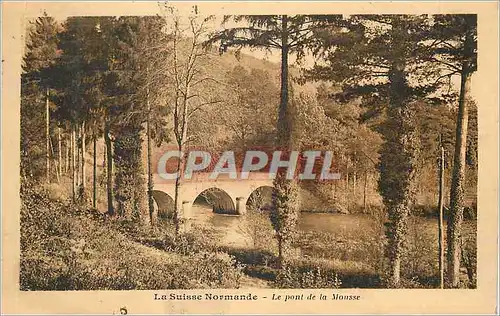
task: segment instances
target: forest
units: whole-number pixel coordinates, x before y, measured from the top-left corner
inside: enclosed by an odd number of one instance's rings
[[[291,15],[205,16],[195,5],[188,16],[167,5],[162,5],[155,16],[77,16],[58,21],[47,13],[27,23],[21,78],[20,126],[21,229],[20,290],[100,290],[226,288],[476,288],[476,256],[478,141],[477,106],[472,93],[472,79],[477,67],[477,16],[470,14],[424,15]],[[176,178],[172,208],[165,212],[155,195],[154,161],[168,147],[184,152],[192,148],[208,148],[213,152],[233,151],[240,154],[257,147],[293,150],[331,150],[341,180],[329,181],[288,179],[280,170],[267,197],[265,192],[252,193],[245,216],[229,216],[212,212],[210,199],[200,195],[191,206],[197,217],[190,230],[185,229],[180,192],[184,180]],[[185,168],[186,156],[177,159],[177,171]]]

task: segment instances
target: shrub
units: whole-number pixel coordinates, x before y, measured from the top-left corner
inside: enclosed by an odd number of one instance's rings
[[[243,248],[221,248],[225,251],[235,257],[237,261],[246,264],[259,265],[275,267],[278,265],[277,256],[267,251],[263,250]]]
[[[319,269],[323,275],[337,275],[342,281],[342,288],[378,288],[380,285],[380,279],[376,271],[367,263],[359,261],[333,259],[326,259],[303,256],[305,257],[298,258],[292,262],[291,267],[297,268],[301,271],[313,271]]]
[[[468,288],[476,288],[477,284],[477,221],[465,221],[464,224],[463,235],[461,247],[461,264],[465,269],[467,276],[467,281],[463,283],[463,287]]]
[[[234,258],[226,253],[218,252],[207,252],[203,251],[190,256],[188,262],[185,262],[180,268],[182,269],[180,275],[184,274],[190,277],[189,283],[191,288],[239,288],[242,274],[241,272],[242,268],[236,261]]]
[[[319,268],[293,267],[288,266],[279,272],[274,283],[276,287],[281,288],[340,288],[342,283],[337,273],[332,272],[326,273]]]
[[[195,233],[184,233],[177,236],[174,234],[168,234],[165,236],[164,243],[165,250],[174,252],[185,255],[195,254],[207,249],[210,249],[211,245],[209,241],[206,241]]]
[[[257,209],[249,203],[244,219],[238,226],[238,231],[244,235],[248,245],[249,246],[255,249],[260,249],[270,251],[277,253],[278,249],[276,239],[276,233],[273,228],[272,224],[270,220],[268,211],[260,209]],[[254,198],[253,203],[257,203]]]
[[[403,260],[402,269],[402,275],[408,280],[422,284],[422,286],[435,286],[435,284],[426,284],[433,280],[438,275],[438,248],[437,227],[435,224],[418,217],[410,217],[408,226],[407,245],[407,251],[406,256]],[[414,287],[409,283],[409,287]]]

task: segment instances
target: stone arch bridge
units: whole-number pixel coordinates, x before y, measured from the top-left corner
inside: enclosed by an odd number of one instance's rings
[[[220,212],[241,215],[245,214],[247,203],[250,197],[255,195],[259,188],[269,188],[272,193],[273,179],[269,179],[269,173],[262,173],[254,172],[249,174],[249,179],[230,179],[226,176],[220,176],[215,180],[209,178],[210,173],[194,173],[192,179],[182,179],[179,195],[180,212],[179,216],[186,220],[192,219],[192,205],[198,197],[203,196],[212,207],[215,212]],[[156,203],[158,213],[168,214],[174,209],[175,184],[175,180],[165,180],[160,178],[158,174],[154,174],[153,179],[154,183],[153,196]]]

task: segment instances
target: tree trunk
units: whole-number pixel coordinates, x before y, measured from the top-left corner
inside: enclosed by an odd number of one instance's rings
[[[345,184],[344,188],[346,191],[346,193],[349,197],[349,159],[347,159],[346,164],[345,174],[346,174],[345,180]]]
[[[287,179],[285,170],[281,169],[277,173],[273,183],[275,190],[275,194],[273,197],[273,210],[270,215],[272,223],[277,235],[279,255],[278,258],[278,265],[282,268],[286,266],[291,258],[292,254],[292,239],[298,217],[299,198],[298,193],[298,187],[295,179]],[[288,89],[288,59],[289,51],[288,16],[282,15],[281,43],[281,60],[280,93],[280,101],[277,125],[277,138],[276,143],[277,147],[289,154],[293,147],[292,138],[292,129],[290,115],[288,107],[289,92]]]
[[[175,185],[174,202],[175,207],[174,214],[174,219],[176,231],[178,235],[181,231],[181,226],[185,222],[187,214],[184,214],[184,210],[182,201],[180,201],[179,194],[182,184],[181,180],[181,176],[184,171],[185,166],[186,158],[183,152],[185,143],[187,139],[188,131],[188,108],[189,104],[188,99],[190,87],[189,79],[189,75],[188,75],[185,83],[183,95],[182,106],[183,104],[182,113],[182,122],[177,119],[178,124],[180,124],[181,130],[179,134],[181,136],[177,140],[178,150],[182,153],[177,165],[177,171],[180,173],[176,179]]]
[[[86,149],[86,136],[85,125],[85,121],[82,122],[81,132],[82,136],[81,137],[82,142],[81,157],[81,164],[82,174],[81,178],[82,196],[85,201],[86,199],[86,163],[85,159]]]
[[[349,189],[349,160],[347,160],[346,165],[346,170],[345,175],[346,173],[344,189],[345,191],[345,199],[347,212],[350,212],[351,210],[351,195]]]
[[[181,156],[178,160],[177,167],[177,172],[179,172],[179,174],[175,180],[174,204],[174,223],[175,227],[176,235],[179,235],[181,231],[182,217],[181,219],[182,204],[179,198],[179,194],[181,186],[181,178],[180,174],[182,173],[183,167],[184,156],[182,152],[182,146],[178,146],[179,151],[181,152]]]
[[[439,168],[439,191],[438,200],[439,218],[438,239],[439,261],[440,286],[442,290],[444,287],[444,233],[443,210],[443,202],[444,196],[443,192],[444,186],[444,148],[442,145],[440,149],[441,152]]]
[[[61,129],[62,128],[58,127],[58,173],[60,178],[62,174],[62,144],[61,133]]]
[[[459,285],[460,263],[460,250],[461,228],[463,219],[464,203],[465,162],[468,124],[468,112],[467,99],[470,89],[470,75],[467,65],[464,64],[461,79],[461,85],[457,118],[455,150],[450,197],[450,213],[448,217],[447,237],[448,253],[447,261],[448,267],[448,281],[451,287],[456,287]]]
[[[364,180],[363,197],[363,212],[366,213],[367,213],[367,196],[366,198],[367,192],[368,173],[369,172],[365,171]]]
[[[388,74],[389,84],[389,105],[387,111],[387,118],[385,122],[387,129],[383,136],[385,141],[381,148],[379,189],[389,216],[390,225],[387,226],[387,234],[388,240],[387,251],[391,266],[390,287],[400,287],[401,273],[401,263],[406,254],[406,244],[409,214],[415,195],[415,182],[416,168],[418,161],[419,138],[416,129],[416,123],[414,119],[414,114],[408,103],[408,86],[405,69],[406,65],[406,57],[404,47],[395,46],[393,50],[393,58],[390,70]],[[392,24],[392,35],[394,43],[405,43],[408,39],[407,25],[403,19],[395,17]]]
[[[76,159],[77,148],[76,141],[76,127],[74,126],[72,127],[71,142],[72,151],[71,160],[72,184],[73,200],[75,203],[77,199],[77,180]]]
[[[50,146],[50,150],[53,158],[53,164],[55,171],[57,183],[60,183],[60,179],[59,175],[58,168],[55,157],[56,157],[53,145],[52,139],[49,139]]]
[[[50,183],[50,151],[49,153],[50,147],[50,119],[49,98],[49,90],[50,89],[46,88],[46,99],[45,97],[46,105],[46,179],[47,183]]]
[[[76,148],[75,146],[76,152],[76,160],[75,164],[76,170],[76,187],[78,200],[80,198],[81,178],[81,167],[80,160],[81,140],[81,130],[79,126],[77,124],[76,129],[76,140],[75,138],[76,144]]]
[[[334,181],[333,186],[332,197],[335,201],[337,194],[336,196],[337,190],[337,181]]]
[[[151,112],[150,96],[149,83],[149,68],[147,68],[147,82],[146,91],[147,113],[146,129],[147,145],[147,168],[148,178],[147,182],[148,204],[150,224],[153,228],[155,221],[153,217],[154,211],[153,188],[153,180],[151,166],[152,165],[151,158],[152,153],[151,152],[151,128],[150,124]]]
[[[70,169],[71,160],[70,156],[71,150],[72,134],[69,135],[69,141],[67,136],[65,139],[65,146],[66,150],[65,163],[65,174],[68,174]]]
[[[97,200],[96,202],[97,196],[97,138],[95,135],[93,138],[93,197],[92,202],[93,208],[97,208]]]
[[[104,131],[104,136],[106,148],[106,152],[107,166],[106,172],[107,178],[107,201],[108,209],[107,213],[111,216],[114,216],[113,197],[113,168],[112,149],[112,145],[110,135],[110,128],[109,123],[106,119]]]
[[[181,157],[178,161],[177,168],[179,175],[176,179],[175,184],[175,191],[174,196],[175,210],[174,219],[176,231],[178,235],[181,231],[181,225],[184,223],[186,214],[183,214],[183,207],[182,202],[179,197],[179,193],[181,189],[182,184],[181,180],[181,176],[184,170],[186,157],[183,152],[184,148],[184,142],[187,138],[187,114],[188,106],[186,97],[183,103],[184,105],[182,114],[184,118],[182,123],[181,132],[181,138],[178,142],[178,149],[181,153]],[[183,95],[187,96],[189,94],[187,92]]]
[[[280,100],[278,120],[277,124],[278,142],[278,146],[289,146],[290,138],[290,124],[288,114],[288,100],[289,96],[288,89],[288,58],[289,50],[288,43],[287,22],[287,17],[285,14],[282,18],[282,36],[281,59],[280,89]]]
[[[353,172],[353,196],[356,197],[357,189],[357,173],[355,169]]]

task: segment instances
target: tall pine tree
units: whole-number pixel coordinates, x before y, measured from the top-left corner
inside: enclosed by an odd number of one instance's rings
[[[395,287],[400,286],[402,261],[405,255],[405,246],[409,213],[415,196],[415,176],[419,150],[419,139],[413,112],[413,102],[431,95],[438,88],[427,79],[434,71],[429,63],[422,62],[427,55],[421,44],[427,39],[429,25],[428,16],[390,15],[359,15],[349,17],[317,32],[317,41],[312,44],[317,57],[324,58],[325,62],[317,63],[313,69],[307,73],[307,77],[322,80],[329,80],[342,87],[342,91],[333,95],[341,103],[361,97],[363,105],[369,107],[371,113],[376,113],[384,119],[380,127],[384,142],[382,146],[379,167],[380,172],[379,189],[389,216],[390,221],[387,227],[388,242],[387,253],[391,264],[389,284]]]
[[[57,48],[59,24],[45,13],[32,24],[28,39],[27,49],[23,59],[23,63],[21,108],[21,172],[24,176],[39,179],[43,171],[46,181],[50,181],[50,119],[53,108],[50,101],[50,91],[51,87],[49,70],[54,64],[58,53]],[[42,163],[46,169],[42,171]]]
[[[337,16],[279,15],[268,15],[256,16],[243,15],[241,16],[226,16],[223,22],[225,23],[231,20],[243,26],[227,28],[213,34],[207,44],[220,43],[220,53],[225,52],[228,47],[236,47],[239,51],[244,47],[267,50],[278,50],[281,58],[280,85],[280,101],[278,109],[277,131],[276,146],[285,152],[285,158],[289,157],[289,153],[294,147],[292,136],[292,121],[289,104],[289,57],[294,53],[299,59],[304,57],[306,45],[312,41],[312,33],[323,23],[337,19]],[[271,215],[271,220],[277,233],[280,266],[285,266],[291,255],[293,237],[298,218],[299,204],[298,186],[295,179],[287,179],[285,171],[281,168],[278,172],[274,181],[273,208]]]
[[[447,242],[448,250],[447,263],[448,282],[451,287],[459,286],[461,234],[465,201],[466,165],[469,116],[470,92],[471,77],[477,69],[477,15],[471,14],[460,14],[456,15],[434,15],[434,23],[431,32],[432,43],[429,47],[431,54],[431,60],[440,65],[442,70],[441,78],[450,78],[456,75],[460,76],[460,83],[456,124],[455,144],[453,168],[450,197],[450,214],[447,227]]]

